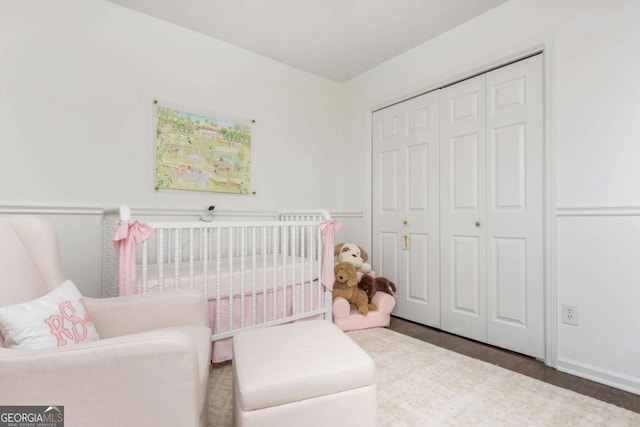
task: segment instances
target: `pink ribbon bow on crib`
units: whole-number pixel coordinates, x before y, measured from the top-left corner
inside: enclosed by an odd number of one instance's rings
[[[327,289],[332,290],[335,279],[334,272],[334,233],[340,229],[342,225],[340,221],[334,219],[331,219],[320,222],[320,228],[325,247],[324,250],[322,266],[322,283]]]
[[[150,226],[137,220],[121,220],[116,222],[114,229],[114,241],[119,245],[118,296],[131,295],[136,293],[136,277],[135,254],[135,246],[139,243],[144,241],[153,233],[154,229]]]

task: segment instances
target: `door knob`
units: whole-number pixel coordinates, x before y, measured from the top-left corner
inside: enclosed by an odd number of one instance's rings
[[[480,221],[476,221],[475,223],[475,227],[480,227],[481,224]]]

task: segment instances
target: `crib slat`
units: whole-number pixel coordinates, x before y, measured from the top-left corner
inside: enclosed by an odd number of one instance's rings
[[[174,231],[174,288],[175,290],[179,289],[180,285],[180,275],[181,253],[180,249],[181,241],[181,228],[175,228]]]
[[[317,275],[318,279],[317,290],[317,302],[320,306],[323,302],[323,298],[322,293],[324,288],[322,282],[324,280],[322,276],[322,238],[320,229],[318,228],[316,233],[317,251],[316,255],[317,257]]]
[[[302,226],[300,234],[300,251],[301,251],[299,255],[301,259],[300,266],[300,277],[299,281],[301,285],[300,286],[300,299],[301,303],[300,312],[303,313],[306,311],[305,288],[306,288],[305,277],[305,262],[306,256],[305,249],[305,245],[306,227]]]
[[[240,266],[240,327],[244,329],[245,323],[245,297],[246,275],[245,277],[246,269],[246,247],[245,243],[246,235],[246,227],[240,227],[239,240]]]
[[[193,228],[189,228],[189,268],[188,285],[190,289],[194,289],[194,244],[195,236],[194,238],[195,231]]]
[[[221,325],[221,276],[219,273],[221,270],[221,256],[222,252],[221,245],[221,230],[219,227],[216,231],[216,235],[215,239],[216,245],[216,326],[216,332],[219,333]]]
[[[257,270],[256,266],[257,262],[256,237],[257,232],[256,227],[252,227],[252,239],[251,243],[252,265],[252,282],[251,286],[252,292],[251,291],[252,299],[251,298],[252,305],[251,309],[252,315],[252,319],[251,324],[256,326],[257,322],[257,315],[256,311],[257,299]]]
[[[268,302],[267,293],[267,236],[268,236],[266,227],[262,227],[262,253],[263,275],[262,300],[263,301],[262,320],[263,322],[267,321],[268,314],[267,309],[267,300]]]
[[[202,282],[203,290],[205,298],[208,298],[208,287],[209,265],[209,254],[208,256],[209,248],[209,243],[207,238],[208,230],[206,229],[202,229],[203,234],[202,238],[203,242],[202,263],[203,263]]]
[[[291,234],[291,241],[290,262],[292,271],[291,274],[291,292],[292,304],[291,302],[292,310],[292,315],[297,313],[296,288],[296,282],[295,284],[296,276],[296,264],[294,261],[297,254],[297,226],[292,226],[290,234]]]
[[[277,253],[278,249],[277,246],[278,242],[277,241],[278,237],[279,227],[273,227],[273,242],[272,261],[273,265],[272,284],[273,289],[272,296],[272,307],[273,313],[272,320],[276,320],[277,316]]]
[[[227,230],[227,241],[228,249],[227,253],[229,272],[229,291],[228,298],[229,314],[228,318],[229,322],[229,329],[231,330],[235,327],[233,326],[234,296],[234,284],[233,253],[234,243],[233,245],[234,228],[232,227]]]
[[[141,286],[143,294],[146,294],[148,290],[148,241],[146,240],[142,242],[142,286]]]
[[[314,284],[314,273],[313,268],[315,261],[314,228],[310,226],[309,231],[309,281],[310,285],[309,294],[309,299],[310,309],[314,309],[316,307],[314,304],[314,294],[313,290]]]
[[[158,232],[157,255],[158,275],[158,287],[161,292],[164,288],[164,229],[160,229]]]
[[[282,257],[282,268],[283,272],[282,285],[282,289],[283,293],[282,302],[283,317],[287,316],[286,315],[287,309],[287,273],[286,266],[287,268],[288,242],[288,228],[286,225],[283,227],[282,246],[282,251],[281,249]]]

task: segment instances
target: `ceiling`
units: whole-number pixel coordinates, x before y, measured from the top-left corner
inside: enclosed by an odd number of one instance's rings
[[[179,0],[107,0],[126,7],[207,35],[300,69],[338,81],[345,81],[507,1],[503,0]]]

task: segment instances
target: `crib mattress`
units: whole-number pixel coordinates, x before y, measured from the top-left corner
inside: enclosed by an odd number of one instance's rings
[[[228,258],[221,258],[219,265],[219,272],[217,259],[207,261],[207,295],[208,299],[225,298],[230,296],[251,295],[255,293],[270,293],[282,288],[303,283],[310,283],[318,279],[319,264],[316,260],[300,257],[268,254],[252,256]],[[147,264],[147,292],[166,291],[191,288],[204,289],[205,282],[204,261],[200,260],[191,262],[187,261],[178,263],[178,270],[176,275],[176,263],[162,264],[162,271],[163,280],[160,284],[160,266],[156,264]],[[143,277],[142,266],[138,264],[136,273],[138,292],[143,293]]]

